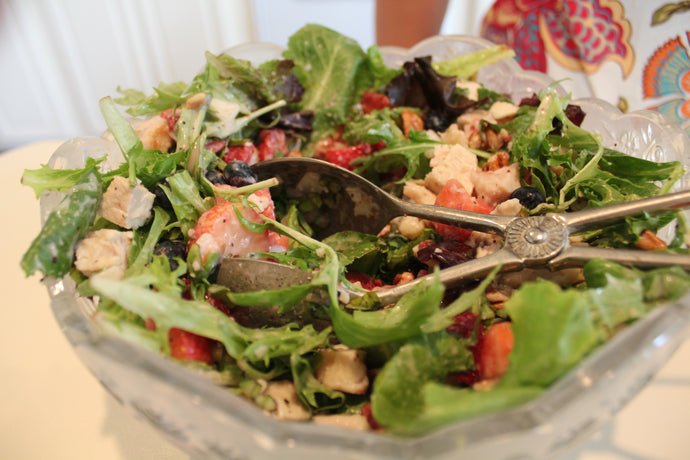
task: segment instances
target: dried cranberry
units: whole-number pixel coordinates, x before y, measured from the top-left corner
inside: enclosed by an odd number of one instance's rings
[[[469,338],[475,330],[477,326],[477,320],[478,318],[476,314],[470,311],[466,311],[457,315],[453,319],[453,324],[445,329],[449,332],[454,333],[460,335],[465,338]]]
[[[471,247],[459,241],[451,239],[448,239],[437,243],[432,243],[419,248],[417,255],[417,259],[428,265],[432,265],[436,263],[440,264],[441,268],[445,268],[465,262],[471,258],[473,251]]]
[[[362,412],[372,430],[377,430],[381,428],[381,427],[375,419],[373,415],[371,407],[371,403],[367,403],[362,406]]]
[[[566,116],[571,122],[577,126],[580,126],[584,120],[585,116],[585,112],[578,105],[568,104],[564,112]]]
[[[524,98],[520,101],[519,106],[523,106],[538,107],[540,103],[540,100],[537,94],[534,93],[529,97]]]

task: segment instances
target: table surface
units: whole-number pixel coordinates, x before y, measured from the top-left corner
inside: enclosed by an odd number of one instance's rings
[[[3,253],[0,282],[6,300],[0,311],[0,323],[5,327],[0,339],[0,434],[0,457],[17,460],[47,458],[56,459],[190,459],[188,455],[171,443],[128,408],[122,407],[83,366],[58,327],[50,309],[48,295],[36,276],[26,278],[18,265],[21,257],[40,228],[38,203],[31,189],[19,184],[23,170],[39,167],[59,145],[60,141],[48,141],[29,145],[0,154],[0,215],[15,223],[3,227],[0,243]],[[684,344],[649,384],[623,409],[594,435],[560,460],[688,460],[690,448],[690,341]]]

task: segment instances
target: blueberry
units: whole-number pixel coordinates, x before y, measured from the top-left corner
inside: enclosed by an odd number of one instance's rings
[[[216,170],[208,170],[205,175],[206,179],[210,182],[215,185],[223,185],[227,184],[227,182],[224,175],[218,171]]]
[[[186,243],[182,240],[162,240],[154,247],[154,254],[159,255],[163,255],[167,257],[172,271],[176,270],[180,264],[174,258],[181,258],[183,261],[186,257]]]
[[[240,160],[233,160],[226,165],[224,169],[223,174],[228,184],[236,187],[240,187],[253,184],[257,182],[258,178],[247,163]]]
[[[155,197],[154,200],[154,204],[159,206],[164,209],[172,210],[172,205],[168,197],[165,192],[163,187],[169,189],[167,179],[163,179],[156,184],[154,189],[154,193]]]
[[[523,206],[528,209],[532,209],[540,204],[545,202],[545,199],[541,192],[534,188],[530,187],[521,187],[512,192],[510,199],[514,198],[518,199]]]
[[[440,132],[445,131],[449,127],[453,120],[444,118],[442,114],[434,111],[429,111],[425,116],[423,120],[425,128]]]

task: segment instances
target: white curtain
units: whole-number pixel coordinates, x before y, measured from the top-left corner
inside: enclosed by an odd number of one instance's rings
[[[0,151],[32,141],[98,135],[105,129],[98,107],[98,100],[106,95],[117,96],[117,87],[139,89],[148,93],[160,82],[188,81],[203,65],[205,49],[216,52],[237,44],[257,40],[284,45],[291,34],[307,22],[324,24],[354,38],[366,48],[374,42],[374,0],[97,0],[0,0]],[[451,0],[442,30],[444,34],[477,34],[479,19],[490,5],[491,0]]]

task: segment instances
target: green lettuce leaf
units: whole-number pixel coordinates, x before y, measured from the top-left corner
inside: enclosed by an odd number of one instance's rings
[[[74,260],[74,254],[78,241],[84,237],[96,217],[102,193],[102,185],[95,167],[91,167],[83,173],[81,177],[69,190],[62,200],[48,216],[40,232],[35,238],[21,260],[21,266],[26,276],[30,276],[37,271],[47,276],[60,277],[68,273]]]
[[[351,315],[335,305],[331,309],[331,317],[336,334],[341,342],[352,348],[368,347],[384,343],[401,341],[421,334],[421,327],[429,316],[434,314],[439,310],[444,288],[436,276],[432,283],[420,283],[403,296],[395,305],[389,308],[373,311],[367,311],[355,310]]]
[[[315,132],[323,132],[343,123],[357,95],[361,93],[361,82],[370,83],[359,75],[364,70],[366,55],[358,43],[354,40],[325,27],[308,24],[291,36],[284,57],[293,61],[295,65],[294,71],[305,90],[299,105],[301,111],[313,111],[315,115],[313,124]]]
[[[557,284],[547,281],[537,281],[522,285],[518,291],[506,302],[505,307],[512,320],[512,327],[515,339],[514,347],[510,357],[510,366],[501,381],[501,385],[546,387],[574,366],[601,341],[593,322],[588,298],[575,290],[562,290]]]
[[[421,336],[402,346],[399,350],[384,366],[374,381],[371,399],[372,412],[377,422],[394,432],[408,433],[423,431],[426,421],[420,422],[428,413],[423,389],[428,383],[441,381],[448,373],[468,370],[472,368],[473,358],[466,343],[444,332]]]
[[[95,159],[87,156],[84,168],[77,169],[54,169],[44,163],[39,169],[24,170],[21,181],[23,185],[31,187],[34,191],[36,198],[40,198],[41,194],[45,191],[53,191],[62,193],[66,193],[72,187],[83,177],[86,172],[93,171],[95,166],[102,162],[105,158]]]

